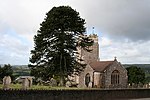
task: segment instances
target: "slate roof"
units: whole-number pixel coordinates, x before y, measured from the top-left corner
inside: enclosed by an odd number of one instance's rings
[[[91,63],[90,64],[90,65],[95,71],[102,72],[109,66],[113,64],[114,61],[95,61]]]

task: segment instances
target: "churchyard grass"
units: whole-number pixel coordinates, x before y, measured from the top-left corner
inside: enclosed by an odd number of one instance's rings
[[[47,90],[51,89],[50,86],[37,85],[34,85],[30,88],[28,89],[36,89],[43,90]],[[10,87],[12,89],[21,89],[22,88],[22,84],[11,84]],[[4,88],[3,87],[2,83],[1,85],[0,83],[0,89]]]
[[[21,88],[21,84],[11,84],[10,87],[12,89],[20,89]],[[2,89],[3,88],[3,84],[0,84],[0,89]]]
[[[27,89],[38,90],[80,90],[84,89],[84,90],[89,88],[79,88],[73,87],[69,88],[65,87],[55,87],[40,85],[32,85],[32,87]],[[11,84],[10,87],[12,89],[21,89],[22,88],[22,84]],[[0,89],[3,89],[3,84],[0,84]]]

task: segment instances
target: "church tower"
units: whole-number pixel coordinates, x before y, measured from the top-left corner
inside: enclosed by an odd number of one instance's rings
[[[94,40],[94,43],[92,47],[91,45],[90,49],[93,51],[88,52],[82,49],[81,49],[80,53],[82,58],[86,63],[90,63],[94,61],[99,61],[99,49],[98,38],[97,34],[92,34],[88,36],[90,37],[88,38],[92,38],[90,39]]]

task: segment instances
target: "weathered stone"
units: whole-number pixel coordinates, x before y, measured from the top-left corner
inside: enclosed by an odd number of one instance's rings
[[[89,48],[93,51],[89,52],[88,52],[81,48],[78,48],[79,56],[79,58],[81,58],[85,61],[82,63],[86,63],[87,64],[84,70],[78,75],[73,75],[74,78],[72,78],[73,80],[74,81],[79,84],[79,87],[88,87],[86,80],[86,75],[89,74],[90,78],[88,78],[92,83],[92,85],[91,86],[99,88],[126,88],[127,86],[127,79],[128,81],[127,71],[121,64],[121,63],[117,61],[116,56],[114,60],[110,61],[100,61],[99,58],[99,51],[98,36],[94,34],[92,35],[89,36],[89,37],[94,40],[94,45]],[[79,82],[77,81],[76,80],[76,79],[80,81]]]
[[[89,82],[89,83],[88,87],[91,88],[92,88],[92,82]]]
[[[28,77],[29,85],[30,88],[32,85],[32,77]]]
[[[53,78],[51,78],[50,81],[50,85],[53,86],[57,86],[57,81]]]
[[[26,90],[27,89],[29,88],[29,82],[28,78],[24,78],[26,79],[23,79],[22,85],[22,89]]]
[[[71,82],[69,81],[66,82],[66,87],[70,87],[71,86]]]
[[[3,79],[3,89],[6,90],[10,89],[11,79],[11,77],[9,76],[5,76]]]

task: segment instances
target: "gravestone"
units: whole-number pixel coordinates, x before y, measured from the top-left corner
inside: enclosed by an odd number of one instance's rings
[[[32,77],[28,77],[29,85],[30,88],[32,85]]]
[[[71,82],[69,81],[66,82],[66,87],[70,87],[71,86]]]
[[[24,78],[22,82],[22,89],[24,89],[25,90],[29,88],[29,82],[28,78]]]
[[[53,78],[51,78],[50,81],[50,85],[53,86],[57,86],[57,81]]]
[[[11,79],[11,77],[9,76],[5,76],[3,79],[3,89],[6,90],[10,89]]]
[[[89,82],[88,87],[91,88],[92,88],[92,82]]]

